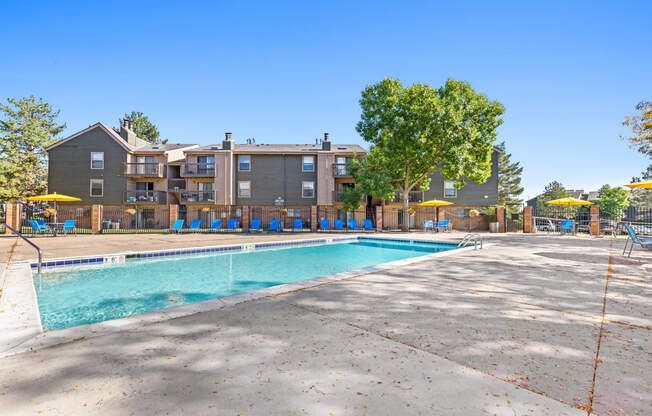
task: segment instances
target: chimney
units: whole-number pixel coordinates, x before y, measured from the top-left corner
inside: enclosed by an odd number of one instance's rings
[[[324,133],[324,138],[322,142],[322,150],[326,151],[330,151],[331,149],[331,144],[328,137],[328,133]]]
[[[120,129],[120,136],[129,144],[133,146],[137,146],[136,139],[136,134],[132,131],[133,125],[133,121],[131,120],[125,119]]]
[[[230,132],[226,132],[225,134],[225,138],[222,144],[222,149],[225,150],[233,150],[234,146],[234,144],[232,138],[232,133]]]

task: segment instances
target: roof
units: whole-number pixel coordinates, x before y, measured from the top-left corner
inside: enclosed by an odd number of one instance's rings
[[[324,151],[321,144],[235,144],[232,150],[236,153],[302,153],[306,152],[313,153],[323,152],[336,153],[340,152],[349,153],[366,153],[365,149],[358,145],[352,144],[339,144],[331,143],[331,151]],[[222,150],[222,146],[218,144],[202,146],[190,150],[186,153],[198,153]]]
[[[119,144],[123,148],[128,151],[132,151],[135,147],[131,145],[120,136],[116,131],[102,123],[98,122],[98,123],[92,125],[87,128],[57,142],[50,146],[46,148],[46,152],[85,133],[94,129],[100,128],[104,131]],[[144,140],[137,138],[137,140],[141,140],[141,145],[147,144]]]
[[[185,148],[190,147],[194,147],[198,146],[195,144],[171,144],[167,143],[165,144],[147,143],[146,145],[137,147],[133,149],[133,152],[140,153],[146,152],[147,153],[162,153],[166,152]]]

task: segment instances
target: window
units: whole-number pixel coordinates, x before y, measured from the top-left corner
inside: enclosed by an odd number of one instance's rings
[[[215,170],[215,163],[214,165],[215,160],[213,156],[197,156],[197,174],[206,174]]]
[[[450,198],[454,198],[457,197],[457,188],[454,187],[455,183],[454,181],[444,181],[444,197]]]
[[[250,181],[239,181],[238,184],[238,196],[242,198],[247,198],[251,197],[251,188]]]
[[[104,153],[102,152],[91,152],[91,169],[104,169]]]
[[[313,198],[314,196],[314,182],[310,181],[311,182],[302,182],[302,197],[305,198]]]
[[[304,156],[303,158],[303,162],[302,171],[307,172],[314,172],[314,156]]]
[[[91,179],[90,182],[90,196],[93,197],[102,197],[103,195],[103,180],[101,179]]]
[[[241,171],[250,171],[251,169],[251,158],[250,156],[246,156],[241,155],[239,158],[238,170]]]

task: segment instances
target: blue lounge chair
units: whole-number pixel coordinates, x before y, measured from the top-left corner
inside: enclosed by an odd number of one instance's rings
[[[222,219],[214,219],[212,224],[211,226],[211,230],[220,230],[222,225]]]
[[[434,231],[435,230],[434,221],[432,220],[425,220],[423,221],[422,222],[422,228],[426,231],[430,230]]]
[[[178,232],[183,229],[182,228],[184,223],[184,220],[182,219],[177,219],[173,224],[173,225],[170,229],[170,231],[173,231]]]
[[[340,219],[335,219],[334,222],[334,229],[339,230],[344,230],[343,223],[344,222]]]
[[[296,230],[302,230],[303,228],[303,223],[302,219],[295,219],[293,225],[293,229]]]
[[[359,230],[358,224],[356,219],[349,219],[348,223],[349,227],[349,229],[355,230]]]
[[[628,234],[628,238],[623,251],[624,256],[627,248],[628,243],[631,239],[632,242],[629,250],[628,257],[630,257],[634,244],[638,244],[643,248],[652,249],[652,238],[644,238],[637,236],[633,229],[632,229],[630,225],[626,224],[624,226]]]
[[[261,220],[259,219],[254,219],[251,221],[251,225],[250,230],[256,230],[260,231],[261,229]]]
[[[437,226],[437,231],[441,231],[439,230],[445,231],[449,231],[450,229],[450,221],[448,220],[439,220]]]
[[[330,223],[328,219],[321,219],[320,224],[320,229],[323,230],[330,230]]]
[[[39,233],[48,231],[47,227],[44,223],[43,225],[39,224],[36,220],[29,220],[29,222],[34,232],[39,232]]]
[[[574,233],[574,221],[572,220],[561,220],[561,225],[560,229],[562,233],[565,231],[569,231],[572,233]]]
[[[270,222],[269,226],[269,230],[281,231],[280,230],[280,224],[278,219],[272,219]]]
[[[42,219],[37,219],[36,222],[40,225],[38,226],[45,227],[47,228],[47,226],[44,220]]]
[[[64,223],[62,230],[63,232],[64,230],[64,234],[67,234],[68,231],[73,231],[75,226],[76,220],[66,220]]]
[[[230,219],[227,226],[227,229],[232,230],[234,230],[238,228],[238,220],[236,219]]]
[[[363,223],[363,227],[366,231],[367,230],[375,231],[375,227],[373,225],[372,221],[369,219],[365,219]]]
[[[199,219],[194,219],[196,220],[192,220],[191,225],[189,226],[187,230],[191,231],[195,231],[199,230],[201,222],[201,220]]]

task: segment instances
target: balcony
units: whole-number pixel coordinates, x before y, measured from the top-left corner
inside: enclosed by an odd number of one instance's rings
[[[215,177],[215,163],[186,163],[181,166],[181,177]]]
[[[168,179],[168,190],[173,192],[177,192],[184,191],[186,188],[186,180],[184,179]]]
[[[125,176],[133,177],[152,178],[163,178],[165,175],[165,165],[162,163],[124,163],[124,172]]]
[[[333,164],[332,166],[333,172],[333,176],[335,177],[346,178],[351,177],[350,173],[348,171],[347,164]]]
[[[140,191],[137,190],[133,191],[125,191],[123,199],[125,203],[132,203],[167,204],[167,193],[163,191]]]
[[[192,203],[201,204],[215,204],[215,191],[185,191],[180,193],[180,202],[183,204],[194,204]]]
[[[408,202],[411,203],[420,203],[424,201],[424,191],[410,191],[408,194]],[[386,202],[395,203],[400,203],[401,201],[401,195],[399,194],[395,194],[394,198]]]

